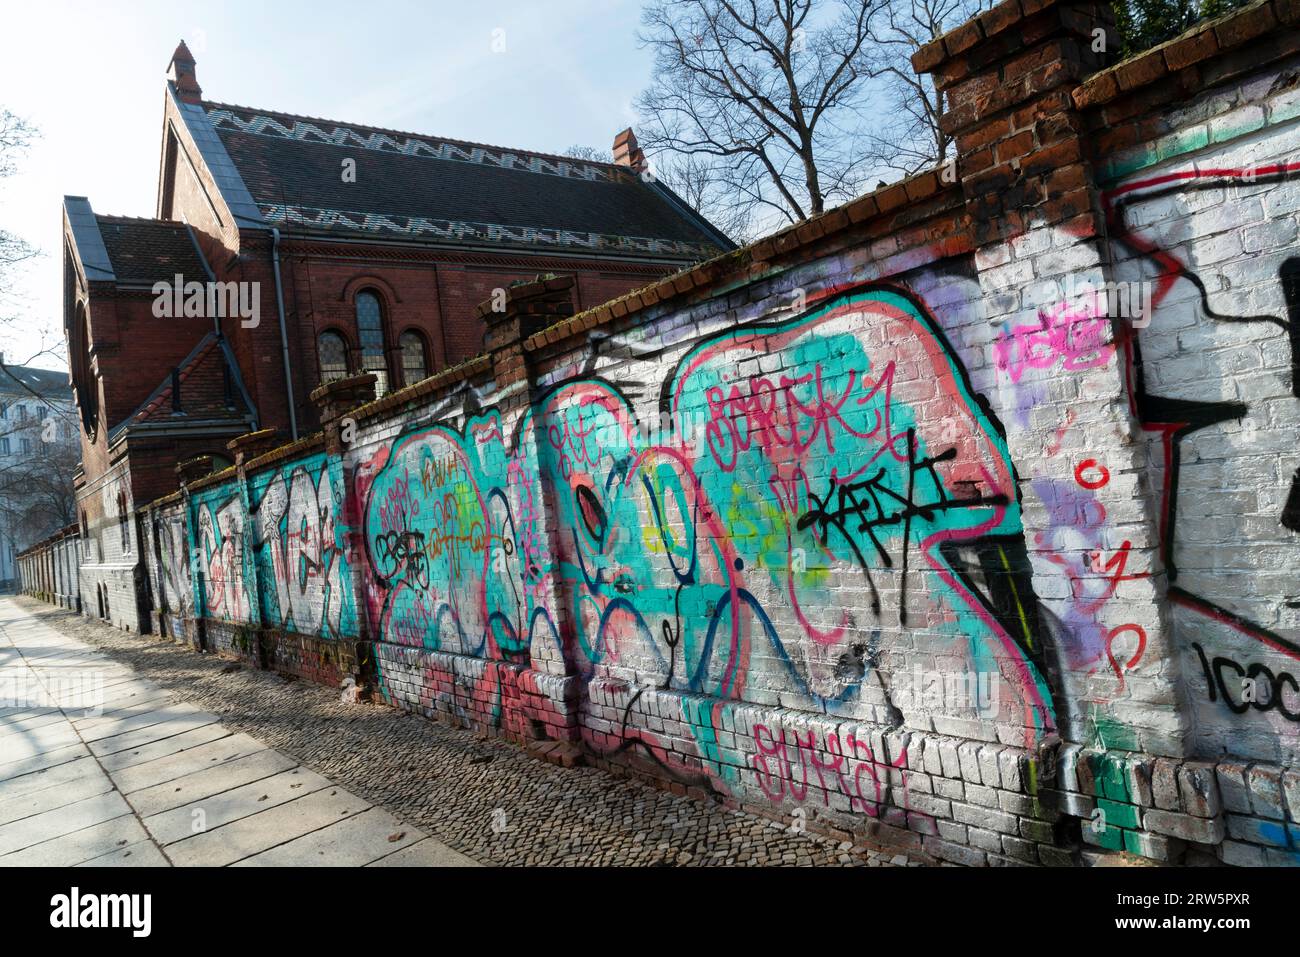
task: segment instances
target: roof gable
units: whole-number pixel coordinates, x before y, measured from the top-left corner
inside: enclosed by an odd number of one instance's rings
[[[238,368],[223,339],[214,332],[208,332],[178,367],[174,376],[167,377],[123,423],[128,426],[149,423],[170,425],[185,421],[235,420],[239,421],[257,418],[239,376]],[[176,386],[179,386],[179,401],[176,401]]]

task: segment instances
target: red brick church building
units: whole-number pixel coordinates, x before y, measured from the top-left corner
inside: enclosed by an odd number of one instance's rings
[[[97,214],[86,197],[64,198],[64,319],[73,384],[82,430],[82,468],[77,477],[78,516],[86,543],[81,571],[83,604],[124,627],[139,628],[140,555],[131,517],[136,508],[176,489],[176,462],[210,454],[218,469],[229,464],[228,441],[251,430],[274,429],[285,442],[310,434],[319,424],[308,394],[323,381],[356,372],[375,372],[382,392],[405,386],[480,352],[483,329],[474,309],[512,283],[545,274],[572,274],[577,308],[595,306],[732,247],[730,240],[651,176],[629,130],[615,140],[615,163],[600,163],[216,103],[203,98],[193,58],[182,41],[171,60],[165,88],[156,207],[152,219]]]

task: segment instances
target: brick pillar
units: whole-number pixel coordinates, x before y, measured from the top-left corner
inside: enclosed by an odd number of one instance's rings
[[[232,454],[238,478],[238,489],[244,513],[247,519],[244,530],[242,548],[253,557],[251,562],[253,573],[249,587],[250,619],[249,623],[258,643],[257,653],[253,655],[253,661],[258,668],[265,668],[267,657],[262,640],[262,629],[264,622],[262,615],[261,598],[265,588],[274,586],[263,581],[262,570],[255,558],[259,545],[259,539],[246,468],[247,462],[272,449],[278,444],[278,432],[273,429],[263,429],[255,432],[246,433],[230,441],[226,447]]]
[[[227,444],[227,448],[232,454],[236,468],[242,471],[246,462],[270,451],[280,444],[279,433],[274,429],[263,429],[255,432],[246,433],[232,440]]]
[[[485,350],[491,355],[494,375],[498,389],[517,388],[519,384],[530,382],[529,357],[523,347],[523,342],[535,333],[574,314],[573,295],[576,280],[572,275],[549,278],[541,278],[529,283],[512,286],[501,291],[505,294],[486,301],[478,307],[477,314],[486,327],[484,339]],[[515,400],[512,405],[517,408],[521,404]]]
[[[376,667],[368,632],[368,617],[364,612],[366,596],[362,571],[368,559],[362,533],[362,517],[358,511],[361,506],[355,494],[355,476],[346,454],[357,425],[350,415],[361,407],[375,400],[377,377],[371,372],[323,383],[309,394],[316,407],[325,439],[326,467],[333,487],[342,490],[342,513],[334,518],[343,535],[350,573],[347,586],[351,589],[354,606],[357,610],[357,635],[349,654],[339,656],[339,671],[353,679],[357,699],[370,700],[377,685]]]
[[[310,393],[310,399],[317,408],[326,442],[326,451],[332,455],[341,455],[345,449],[348,413],[374,400],[377,377],[369,372],[324,383]]]
[[[1048,667],[1061,737],[1100,749],[1182,755],[1187,741],[1190,710],[1178,707],[1181,692],[1158,546],[1157,505],[1148,486],[1145,440],[1131,409],[1124,344],[1128,321],[1110,317],[1103,285],[1111,279],[1110,256],[1094,177],[1080,135],[1084,127],[1070,94],[1082,80],[1107,64],[1118,48],[1109,4],[1066,0],[1009,0],[919,50],[912,63],[919,72],[932,74],[948,105],[940,126],[956,139],[956,167],[977,247],[975,261],[987,318],[988,365],[972,374],[1006,427],[1012,459],[1018,463],[1026,537],[1045,634],[1052,636]],[[1105,53],[1093,50],[1098,35],[1105,38]]]
[[[262,580],[261,570],[256,560],[259,541],[246,466],[249,461],[271,450],[278,444],[277,431],[273,429],[263,429],[238,436],[227,444],[227,450],[232,453],[238,479],[237,484],[243,510],[246,519],[241,546],[243,554],[251,556],[252,575],[251,581],[247,583],[250,612],[250,625],[254,634],[259,636],[259,648],[254,660],[259,668],[265,668],[266,655],[260,644],[261,629],[264,624],[262,615],[261,596],[268,584]]]
[[[531,470],[540,476],[540,519],[546,533],[542,540],[548,553],[535,559],[541,568],[555,569],[559,553],[557,512],[552,488],[538,467],[537,451],[544,446],[544,428],[534,413],[536,373],[532,356],[523,343],[533,334],[573,314],[574,276],[539,278],[533,282],[512,286],[478,307],[478,314],[486,326],[485,349],[490,355],[500,414],[518,449],[532,456]],[[574,677],[570,652],[574,639],[574,623],[570,620],[563,582],[553,575],[547,609],[558,635],[561,651],[559,659],[532,655],[529,670],[520,675],[520,690],[524,705],[546,725],[546,736],[565,741],[578,740],[578,680]]]
[[[180,487],[183,511],[191,594],[194,600],[196,613],[193,618],[186,620],[187,638],[192,647],[197,651],[207,650],[205,615],[198,614],[198,595],[205,593],[200,583],[203,579],[203,563],[200,559],[200,549],[195,531],[196,525],[188,484],[212,473],[212,456],[200,456],[179,462],[175,469]]]
[[[211,456],[199,456],[194,458],[183,460],[176,465],[175,470],[179,483],[183,488],[189,484],[211,473],[213,460]]]

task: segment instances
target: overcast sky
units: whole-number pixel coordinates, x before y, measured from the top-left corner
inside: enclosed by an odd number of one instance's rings
[[[64,195],[86,195],[99,213],[152,217],[156,198],[165,69],[181,37],[194,54],[203,95],[210,100],[559,154],[577,143],[609,150],[615,133],[634,122],[630,101],[648,81],[652,55],[636,45],[641,0],[371,0],[344,2],[269,0],[219,2],[70,2],[30,0],[6,5],[0,41],[0,105],[36,124],[41,135],[15,177],[0,181],[0,226],[40,248],[45,255],[22,272],[0,306],[0,315],[18,314],[18,320],[0,327],[0,347],[9,362],[26,361],[45,344],[59,351],[33,364],[63,368],[61,297],[61,202]]]

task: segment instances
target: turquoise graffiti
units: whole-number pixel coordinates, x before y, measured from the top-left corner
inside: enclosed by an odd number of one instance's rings
[[[859,690],[883,656],[922,641],[954,671],[996,674],[1006,695],[1002,707],[1022,716],[1028,739],[1056,727],[1031,603],[1014,474],[1000,429],[974,393],[941,334],[915,300],[895,290],[843,295],[794,320],[748,326],[705,341],[683,356],[662,387],[659,410],[664,424],[647,436],[615,386],[597,381],[566,384],[543,407],[543,472],[556,487],[565,581],[571,584],[578,664],[592,677],[630,679],[716,698],[784,702],[830,713],[854,713]],[[877,668],[887,698],[903,700],[917,691]],[[969,700],[964,711],[978,714],[988,702]]]
[[[972,387],[939,328],[912,297],[895,289],[871,288],[838,295],[795,319],[743,326],[701,342],[661,372],[657,409],[600,377],[563,382],[518,418],[509,443],[497,413],[469,420],[463,431],[440,425],[408,432],[365,464],[364,512],[369,612],[382,641],[526,663],[540,639],[561,642],[566,668],[584,679],[687,692],[715,702],[748,701],[847,715],[862,714],[864,687],[875,681],[887,707],[907,708],[905,679],[884,665],[892,651],[925,647],[941,669],[995,674],[1000,680],[1002,717],[1019,715],[1029,741],[1055,728],[1046,649],[1041,647],[1022,534],[1016,479],[1000,426]],[[706,754],[719,728],[712,705],[690,708],[697,740]],[[973,700],[949,709],[951,714],[983,714],[988,702]],[[652,735],[628,730],[654,753]]]
[[[386,641],[499,660],[528,662],[533,640],[554,635],[545,598],[551,583],[550,562],[540,524],[540,494],[529,444],[511,454],[506,451],[498,418],[494,415],[472,421],[463,435],[442,425],[408,434],[380,453],[381,463],[369,488],[365,516],[365,535],[371,567],[368,585],[372,617]]]

